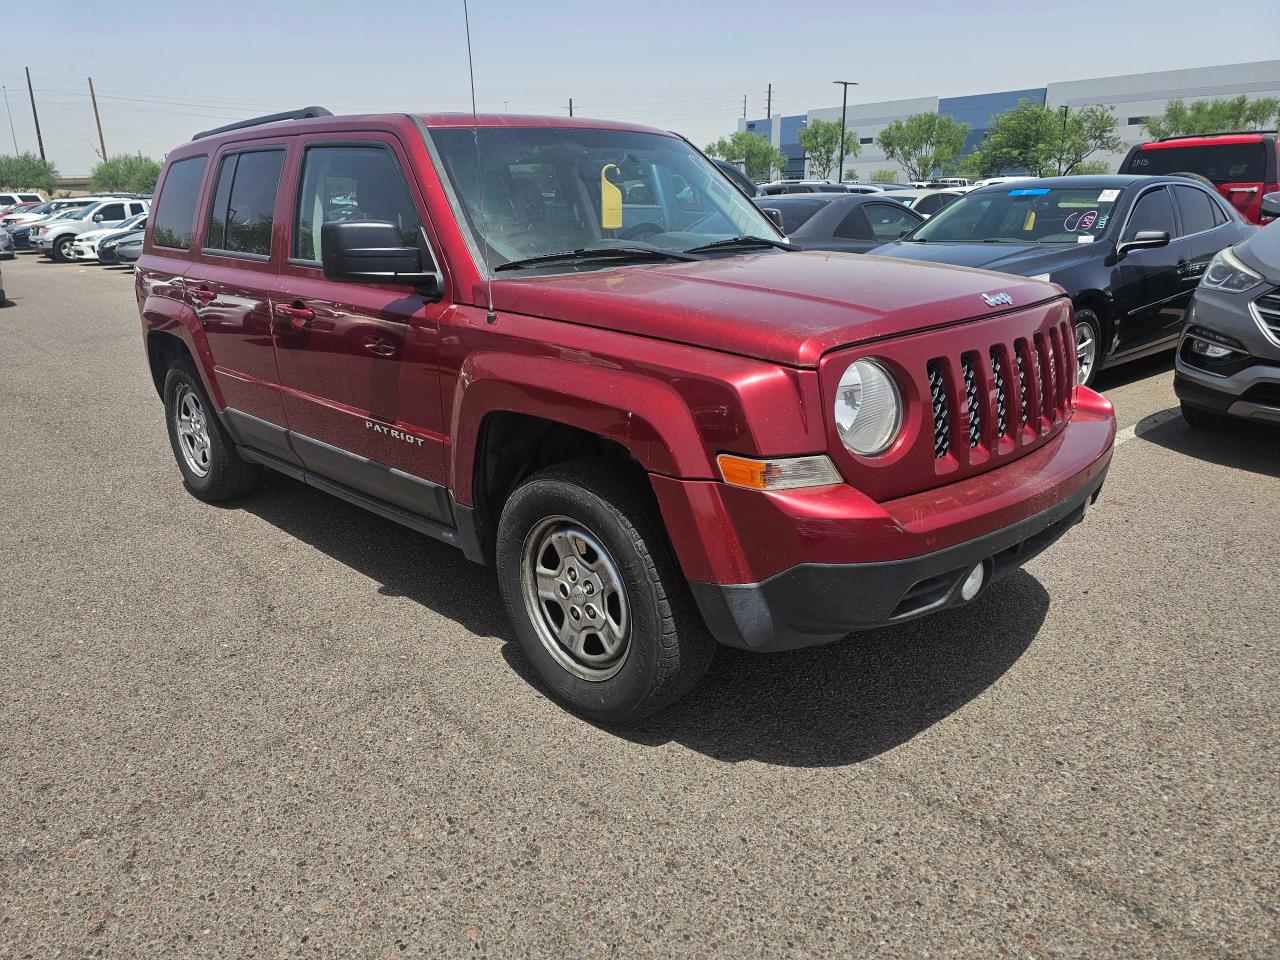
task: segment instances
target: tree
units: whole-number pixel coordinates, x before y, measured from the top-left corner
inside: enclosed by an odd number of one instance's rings
[[[827,179],[836,165],[840,148],[841,134],[840,123],[813,118],[799,133],[798,142],[806,151],[810,173],[815,179]],[[844,137],[844,153],[846,157],[857,156],[860,148],[856,132],[846,129]]]
[[[890,169],[878,169],[872,171],[870,175],[870,182],[875,183],[892,183],[896,182],[896,174],[894,170]]]
[[[775,169],[781,170],[788,162],[788,157],[761,135],[739,130],[727,138],[722,138],[707,146],[704,152],[713,157],[718,157],[733,163],[742,163],[749,178],[758,182],[770,179]]]
[[[90,173],[90,188],[95,191],[108,192],[149,193],[154,191],[161,169],[161,163],[139,153],[132,155],[118,155],[97,164]]]
[[[877,139],[887,158],[900,163],[909,180],[923,180],[931,177],[935,169],[951,163],[963,149],[969,126],[956,121],[951,117],[933,113],[919,113],[891,123],[882,130]]]
[[[13,156],[0,156],[0,187],[11,191],[34,190],[49,194],[53,192],[58,175],[57,167],[52,163],[42,159],[29,152]]]
[[[1018,107],[996,118],[991,131],[980,147],[978,156],[970,160],[967,169],[988,175],[1012,168],[1021,168],[1036,176],[1068,175],[1096,151],[1118,151],[1122,142],[1116,133],[1117,121],[1110,106],[1091,105],[1072,111],[1065,107],[1056,109],[1022,100]]]
[[[1270,97],[1251,100],[1244,94],[1233,98],[1193,101],[1189,106],[1179,99],[1170,101],[1161,116],[1148,118],[1143,124],[1144,130],[1153,138],[1172,136],[1263,129],[1280,122],[1280,99]]]

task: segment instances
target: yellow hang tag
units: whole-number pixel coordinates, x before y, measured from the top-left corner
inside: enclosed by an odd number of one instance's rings
[[[1024,232],[1029,232],[1034,229],[1036,214],[1034,210],[1028,209],[1024,222],[1023,229]]]
[[[609,181],[607,174],[611,170],[621,173],[620,168],[615,164],[606,164],[601,170],[600,180],[601,202],[601,225],[603,229],[619,229],[623,226],[622,194],[619,188]]]

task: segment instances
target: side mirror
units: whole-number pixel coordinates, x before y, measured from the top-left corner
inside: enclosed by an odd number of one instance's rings
[[[1116,250],[1117,256],[1122,257],[1133,250],[1166,247],[1170,241],[1170,234],[1165,231],[1149,231],[1138,231],[1131,240],[1119,243]]]
[[[440,280],[423,241],[414,246],[404,246],[401,230],[394,224],[386,221],[347,221],[323,223],[321,234],[323,272],[326,279],[345,282],[401,284],[424,288],[430,295],[439,292]]]
[[[782,215],[780,210],[776,208],[762,207],[761,209],[764,214],[779,230],[783,229]]]
[[[92,221],[99,223],[103,222],[103,214],[95,214]]]
[[[1261,212],[1260,221],[1267,222],[1280,218],[1280,192],[1273,192],[1264,195],[1261,200],[1260,214]]]

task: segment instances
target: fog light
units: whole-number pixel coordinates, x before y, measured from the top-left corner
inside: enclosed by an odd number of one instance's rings
[[[985,580],[985,568],[983,563],[978,563],[970,572],[961,587],[961,595],[964,601],[970,601],[977,595]]]

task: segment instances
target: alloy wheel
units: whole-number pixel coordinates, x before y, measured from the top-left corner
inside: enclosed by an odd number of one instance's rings
[[[627,594],[619,569],[599,539],[581,523],[564,516],[544,518],[531,530],[523,545],[520,564],[523,597],[527,613],[545,649],[565,670],[584,680],[599,682],[615,676],[625,663],[630,645],[630,618]]]
[[[188,468],[198,477],[206,477],[210,470],[211,442],[206,414],[199,396],[189,385],[183,384],[178,388],[174,410],[174,422],[178,438],[178,444]]]
[[[1075,331],[1077,346],[1077,384],[1086,384],[1096,362],[1097,344],[1097,336],[1092,324],[1085,322],[1078,322],[1075,326]]]

